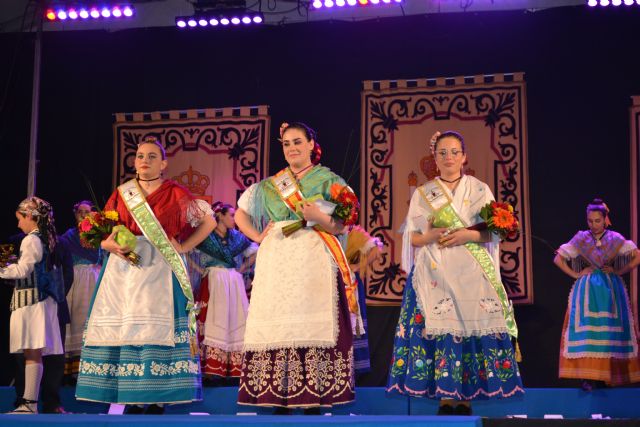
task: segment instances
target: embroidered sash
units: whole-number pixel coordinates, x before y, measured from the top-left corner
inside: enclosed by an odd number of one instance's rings
[[[500,301],[508,333],[512,336],[516,338],[518,333],[513,311],[513,307],[507,296],[503,285],[498,276],[492,257],[484,246],[475,242],[468,242],[464,246],[471,254],[480,266],[484,274],[496,293]],[[424,187],[418,187],[418,191],[432,211],[434,216],[434,226],[440,227],[463,228],[467,226],[460,216],[455,208],[451,199],[438,181],[436,180],[428,183]]]
[[[162,226],[149,205],[136,180],[132,179],[119,186],[118,190],[129,212],[144,235],[163,257],[177,278],[181,289],[187,301],[186,309],[189,314],[188,319],[190,339],[192,354],[197,348],[196,320],[198,309],[195,303],[188,273],[183,259],[174,247]]]
[[[352,279],[351,271],[345,254],[339,241],[336,236],[325,231],[318,225],[311,227],[319,236],[329,251],[337,265],[345,285],[346,295],[350,311],[355,314],[359,313],[356,291],[357,284]],[[296,207],[298,203],[304,200],[305,198],[300,190],[296,181],[289,168],[285,168],[271,178],[272,182],[284,204],[301,219],[303,219],[297,211]]]

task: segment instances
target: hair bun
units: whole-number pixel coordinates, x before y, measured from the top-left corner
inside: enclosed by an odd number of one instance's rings
[[[599,205],[603,205],[604,203],[602,199],[598,198],[594,198],[591,203],[592,204]]]

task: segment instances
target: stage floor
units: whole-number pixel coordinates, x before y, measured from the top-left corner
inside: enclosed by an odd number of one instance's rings
[[[167,406],[167,415],[156,419],[176,424],[175,416],[196,413],[216,415],[215,425],[239,424],[263,424],[302,423],[307,424],[326,423],[331,424],[382,425],[393,426],[402,419],[402,424],[419,422],[435,425],[446,420],[446,425],[476,426],[480,417],[497,419],[515,415],[525,415],[529,418],[542,418],[547,414],[560,415],[566,419],[588,419],[594,414],[621,419],[637,419],[640,427],[640,388],[619,388],[597,389],[589,393],[576,389],[527,389],[524,397],[499,400],[478,401],[473,403],[474,417],[432,417],[437,411],[437,400],[409,398],[396,395],[388,396],[382,388],[357,388],[355,402],[322,410],[333,417],[301,417],[295,416],[275,417],[251,416],[256,415],[270,415],[273,409],[236,405],[237,387],[205,387],[203,401],[185,405]],[[99,415],[107,412],[108,406],[104,404],[76,401],[74,397],[74,388],[66,387],[60,392],[64,407],[75,414],[87,414],[72,417],[73,423],[90,424],[110,422],[140,424],[130,416],[124,417]],[[15,395],[13,387],[0,387],[0,413],[11,410]],[[18,425],[14,417],[0,416],[0,425]],[[56,420],[56,424],[67,417],[41,415],[37,417],[45,422]],[[188,423],[211,421],[210,417],[190,416]],[[464,424],[451,424],[449,418]],[[148,415],[142,419],[149,421]]]

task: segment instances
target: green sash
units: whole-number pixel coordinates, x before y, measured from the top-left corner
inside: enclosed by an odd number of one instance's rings
[[[189,313],[188,318],[190,340],[193,352],[197,337],[196,320],[198,309],[194,301],[193,293],[188,273],[183,259],[173,246],[165,231],[153,212],[136,180],[132,179],[119,186],[118,190],[129,212],[144,235],[149,241],[160,253],[171,268],[177,279],[181,289],[187,301],[186,309]]]
[[[508,333],[516,339],[518,333],[513,311],[513,307],[507,296],[506,292],[494,265],[492,257],[484,246],[475,242],[468,242],[463,246],[469,251],[480,266],[485,276],[492,286],[496,293],[501,303]],[[424,187],[418,187],[418,191],[432,210],[434,219],[433,224],[434,227],[462,228],[468,227],[460,217],[453,204],[451,199],[438,180],[428,182]]]

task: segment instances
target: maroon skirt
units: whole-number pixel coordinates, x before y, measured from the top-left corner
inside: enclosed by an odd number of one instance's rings
[[[338,321],[339,332],[336,346],[331,348],[308,347],[302,348],[287,348],[255,352],[249,351],[244,354],[239,390],[238,403],[245,405],[291,407],[329,407],[333,405],[349,403],[355,399],[353,348],[352,343],[353,339],[348,305],[345,293],[345,285],[339,273],[337,282],[339,299]]]

